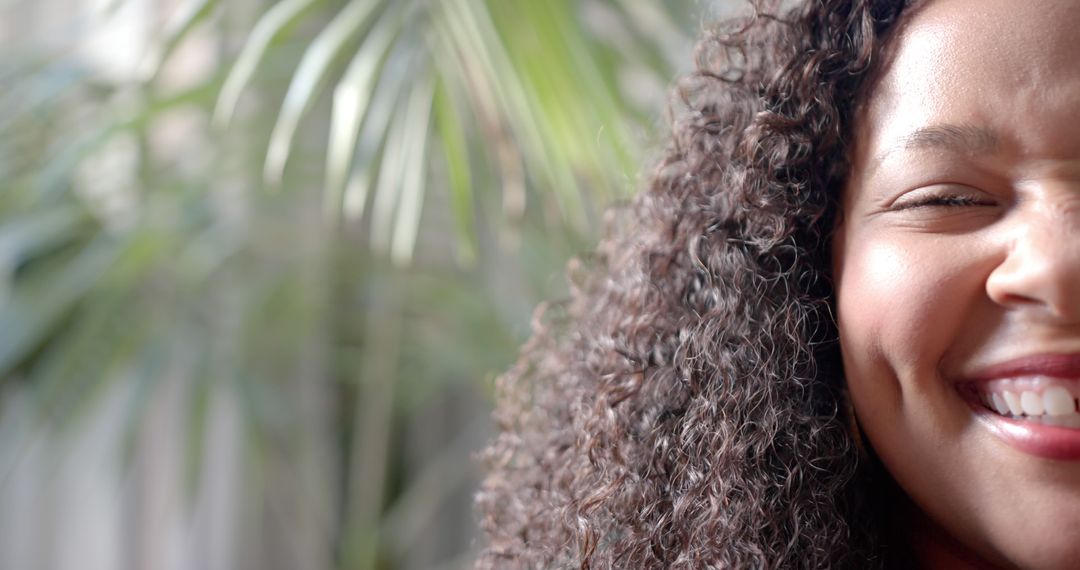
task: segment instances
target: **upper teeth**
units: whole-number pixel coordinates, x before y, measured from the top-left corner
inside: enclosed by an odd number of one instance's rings
[[[1070,384],[1062,385],[1063,381],[1044,377],[998,380],[987,383],[980,387],[980,396],[986,406],[999,414],[1017,417],[1023,416],[1032,419],[1040,419],[1045,423],[1053,423],[1080,427],[1080,406]]]

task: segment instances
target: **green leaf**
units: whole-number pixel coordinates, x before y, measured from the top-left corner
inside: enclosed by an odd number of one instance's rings
[[[90,243],[70,261],[60,260],[31,279],[19,283],[9,301],[0,307],[0,377],[7,375],[13,368],[41,343],[46,341],[61,319],[83,295],[87,293],[116,261],[121,250],[121,244],[111,237],[102,235]]]
[[[259,19],[232,68],[219,94],[214,113],[214,124],[222,128],[230,122],[241,94],[252,78],[259,64],[263,59],[272,41],[282,33],[284,29],[295,22],[311,7],[320,0],[283,0],[271,8]]]
[[[421,73],[422,79],[414,87],[409,100],[405,116],[404,169],[402,180],[401,203],[397,214],[391,248],[391,259],[400,266],[408,265],[411,261],[415,245],[426,188],[427,164],[427,152],[434,85],[428,73]]]
[[[86,220],[85,211],[80,207],[71,203],[65,203],[32,212],[22,213],[0,227],[0,254],[9,258],[12,263],[20,263],[72,239]]]
[[[411,54],[407,50],[391,50],[376,86],[359,134],[354,163],[345,188],[342,206],[345,219],[354,222],[360,220],[364,214],[374,180],[374,176],[379,175],[382,169],[391,121],[396,114],[401,102],[401,93],[405,90],[409,76]]]
[[[386,13],[374,26],[371,33],[365,38],[334,92],[326,170],[326,188],[324,200],[326,215],[336,220],[340,211],[341,202],[351,165],[361,124],[367,113],[374,89],[392,43],[397,39],[400,28],[400,11],[394,10]],[[386,21],[392,13],[393,21]],[[390,6],[401,6],[397,3]]]
[[[104,386],[118,377],[119,363],[133,344],[146,343],[144,321],[130,319],[130,290],[114,288],[88,294],[65,327],[52,336],[41,358],[37,359],[28,376],[35,389],[34,397],[37,416],[52,426],[64,430],[78,425],[78,419],[97,401],[96,397]],[[150,376],[151,381],[157,380],[161,375]]]
[[[445,83],[440,82],[435,92],[435,115],[436,131],[440,134],[448,173],[448,184],[452,195],[451,203],[454,210],[458,233],[458,248],[460,261],[466,264],[472,263],[477,254],[476,233],[474,229],[472,176],[469,162],[467,142],[461,122],[458,116],[459,108],[451,99],[452,95],[446,88]]]
[[[398,105],[388,129],[382,157],[379,165],[378,180],[375,189],[371,229],[372,246],[375,251],[388,252],[391,244],[395,213],[397,211],[401,193],[404,187],[403,182],[406,168],[408,168],[406,146],[408,138],[406,110],[407,105]]]
[[[528,89],[523,83],[518,69],[514,67],[484,1],[480,0],[446,0],[445,5],[450,29],[466,68],[471,65],[470,59],[480,63],[478,71],[484,75],[483,81],[491,84],[500,106],[500,112],[508,118],[523,155],[519,158],[510,153],[500,157],[503,175],[513,175],[522,162],[534,167],[545,192],[551,192],[556,198],[561,218],[580,230],[585,225],[584,212],[579,185],[569,170],[569,165],[552,155],[541,127],[542,122],[535,107],[529,103]],[[504,184],[504,212],[513,222],[525,214],[524,184]],[[502,149],[506,154],[516,149]],[[553,41],[562,41],[561,38],[549,38]]]
[[[302,116],[311,104],[332,63],[345,47],[347,42],[363,27],[382,4],[382,0],[352,0],[326,27],[307,49],[292,79],[270,138],[264,170],[264,180],[273,186],[280,183],[285,165],[290,153],[293,138]]]
[[[166,27],[164,43],[147,57],[142,64],[150,77],[150,83],[154,82],[160,73],[165,63],[187,36],[189,32],[209,17],[217,6],[217,0],[190,0],[176,12]]]

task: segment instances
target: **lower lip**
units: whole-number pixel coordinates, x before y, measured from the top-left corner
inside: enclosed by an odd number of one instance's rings
[[[1080,429],[1052,426],[1008,418],[994,413],[982,406],[972,403],[977,418],[998,438],[1021,452],[1047,459],[1071,461],[1080,460]]]

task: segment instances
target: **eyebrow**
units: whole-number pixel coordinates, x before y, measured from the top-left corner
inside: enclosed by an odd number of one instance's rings
[[[999,139],[993,131],[984,127],[966,124],[936,124],[919,128],[900,138],[891,146],[874,158],[871,164],[871,170],[876,170],[890,155],[900,151],[936,150],[968,155],[992,152],[996,150],[999,144]]]

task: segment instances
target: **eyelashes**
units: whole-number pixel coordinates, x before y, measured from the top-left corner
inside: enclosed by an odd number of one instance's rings
[[[951,208],[981,206],[993,206],[997,204],[975,194],[951,194],[933,194],[921,196],[915,196],[901,201],[893,205],[892,211],[901,211],[922,208]]]

